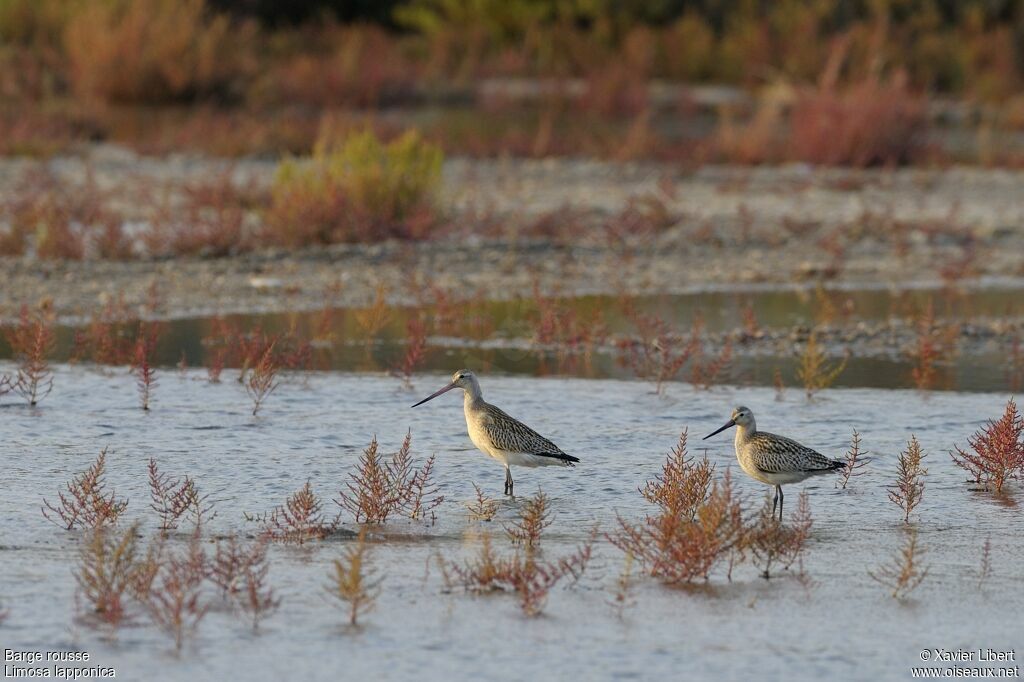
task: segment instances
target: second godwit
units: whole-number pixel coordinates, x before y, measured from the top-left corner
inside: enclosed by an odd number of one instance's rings
[[[468,432],[471,440],[478,449],[503,464],[506,472],[504,494],[514,496],[514,484],[509,466],[539,467],[555,465],[574,466],[580,459],[565,453],[552,442],[498,408],[484,401],[478,380],[470,370],[463,369],[454,373],[450,383],[412,406],[413,408],[455,388],[461,388],[464,392],[464,409]]]
[[[846,463],[839,460],[831,460],[817,452],[791,439],[770,433],[758,431],[752,410],[741,406],[733,410],[730,420],[724,425],[704,438],[704,440],[736,425],[735,448],[737,459],[743,471],[756,480],[776,487],[776,493],[773,502],[773,516],[777,505],[780,522],[782,518],[783,498],[782,485],[800,482],[810,477],[844,468]]]

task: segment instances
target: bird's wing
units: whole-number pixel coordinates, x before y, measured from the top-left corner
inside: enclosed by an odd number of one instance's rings
[[[758,469],[767,473],[779,473],[791,471],[814,471],[834,469],[836,463],[816,451],[788,438],[764,432],[759,432],[754,435],[753,440],[757,452],[756,463]]]
[[[505,451],[556,457],[561,459],[570,457],[548,439],[540,435],[529,427],[498,408],[488,404],[486,411],[486,416],[483,422],[483,426],[493,444],[497,448]]]

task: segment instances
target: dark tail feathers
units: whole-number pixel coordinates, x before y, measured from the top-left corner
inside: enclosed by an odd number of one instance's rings
[[[573,466],[580,461],[577,457],[563,453],[540,452],[534,453],[538,456],[548,457],[564,461],[569,466]]]

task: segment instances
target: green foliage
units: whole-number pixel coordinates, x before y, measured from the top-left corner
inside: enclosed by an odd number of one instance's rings
[[[342,186],[357,208],[379,211],[387,219],[400,220],[408,218],[423,201],[429,199],[439,186],[443,156],[441,149],[423,140],[417,132],[409,131],[390,143],[384,144],[370,131],[352,136],[339,146],[318,145],[313,157],[325,163],[326,177]]]
[[[392,141],[384,144],[371,130],[349,136],[340,142],[321,136],[309,160],[285,159],[278,168],[273,189],[273,202],[268,221],[279,242],[289,245],[361,241],[377,241],[389,238],[415,238],[424,236],[433,219],[437,192],[440,186],[443,154],[439,147],[426,141],[416,131],[409,131]]]

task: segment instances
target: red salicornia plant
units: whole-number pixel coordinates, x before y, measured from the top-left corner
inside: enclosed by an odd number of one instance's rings
[[[910,352],[915,364],[911,371],[911,378],[920,391],[928,391],[935,383],[937,373],[936,364],[941,358],[941,350],[937,347],[934,337],[931,332],[931,325],[927,324],[927,331],[921,331],[924,326],[920,326],[914,345]]]
[[[435,509],[444,502],[444,496],[439,494],[440,489],[433,479],[433,469],[435,462],[435,455],[431,455],[421,467],[415,467],[412,461],[409,447],[404,443],[398,454],[399,487],[402,499],[402,511],[412,520],[430,520],[432,524],[436,519]],[[405,438],[411,446],[411,432]]]
[[[537,307],[537,315],[533,321],[533,343],[538,352],[538,356],[543,359],[546,353],[553,350],[560,370],[573,370],[581,360],[585,368],[589,368],[595,347],[600,345],[607,338],[607,330],[601,310],[586,312],[579,310],[577,306],[566,303],[554,296],[542,294],[539,282],[535,280],[533,286],[533,301]]]
[[[489,522],[493,519],[497,512],[500,505],[498,501],[487,498],[481,489],[474,482],[475,496],[473,502],[464,504],[466,507],[472,520]]]
[[[311,484],[308,480],[303,487],[287,499],[285,504],[276,508],[264,525],[263,535],[271,540],[301,544],[309,540],[319,540],[329,536],[336,526],[336,521],[329,522],[325,521],[322,510],[322,501],[313,491]]]
[[[271,342],[263,351],[258,360],[248,374],[245,383],[246,390],[253,402],[253,416],[256,416],[264,401],[279,385],[277,375],[280,368],[279,363],[274,351],[276,342]]]
[[[840,470],[840,476],[835,486],[845,490],[851,478],[864,474],[863,468],[868,464],[869,459],[865,458],[866,451],[861,452],[861,439],[858,431],[854,429],[850,448],[845,454],[844,459],[847,466]]]
[[[989,422],[988,426],[978,431],[968,439],[970,453],[955,446],[955,452],[951,453],[954,463],[968,472],[972,482],[994,488],[996,492],[1001,492],[1007,480],[1024,478],[1024,419],[1018,410],[1014,399],[1009,399],[1003,415],[999,420]]]
[[[912,436],[905,451],[901,452],[898,459],[898,474],[896,483],[888,488],[889,499],[903,510],[905,523],[909,523],[909,516],[922,499],[925,484],[922,480],[923,476],[927,474],[927,470],[922,467],[922,461],[925,456],[916,437]]]
[[[644,497],[657,506],[657,511],[635,525],[619,517],[619,530],[607,537],[612,543],[638,560],[654,576],[669,584],[686,583],[698,578],[707,578],[713,567],[722,559],[741,549],[745,533],[742,505],[733,491],[729,471],[718,481],[712,481],[712,466],[706,458],[696,463],[686,454],[686,431],[670,454],[660,475],[642,490]]]
[[[262,327],[258,325],[247,332],[242,332],[228,326],[231,335],[226,339],[233,361],[239,366],[238,382],[244,384],[248,373],[259,361],[267,350],[276,344],[278,339],[269,337],[263,333]]]
[[[710,489],[714,467],[705,456],[697,463],[688,455],[687,448],[688,430],[683,430],[676,445],[672,447],[660,474],[656,474],[655,479],[647,482],[640,492],[647,501],[658,506],[663,513],[693,521],[700,505],[705,501]]]
[[[799,364],[796,371],[797,376],[803,384],[805,389],[807,398],[812,399],[815,393],[830,386],[838,377],[846,367],[848,355],[840,361],[830,362],[818,342],[816,332],[812,331],[809,336],[799,359]]]
[[[140,404],[143,410],[148,411],[150,407],[152,392],[156,384],[156,375],[151,360],[156,342],[156,335],[148,332],[140,327],[140,331],[135,343],[132,370],[136,377],[136,383],[140,398]]]
[[[114,524],[128,505],[128,500],[119,500],[113,490],[107,493],[104,480],[107,449],[103,449],[93,464],[66,484],[66,492],[59,492],[59,504],[52,505],[44,499],[43,516],[52,522],[69,530],[76,527],[91,528],[98,528]]]
[[[785,391],[785,386],[780,369],[776,367],[773,371],[773,385],[775,389],[775,397],[776,401],[781,401],[784,399]]]
[[[405,388],[409,390],[413,389],[412,377],[416,370],[422,363],[426,354],[426,325],[420,317],[411,317],[406,324],[406,351],[399,365],[392,370],[393,374],[401,378]]]
[[[401,497],[396,485],[397,472],[393,472],[384,455],[380,453],[376,437],[374,437],[368,447],[363,451],[356,471],[350,474],[350,481],[345,484],[346,488],[340,491],[335,503],[352,514],[356,522],[383,523],[392,515],[398,511],[401,505]]]
[[[729,368],[733,355],[732,341],[727,339],[716,356],[705,358],[703,344],[699,343],[692,359],[690,371],[690,381],[693,385],[706,390],[714,386],[723,372]]]
[[[636,337],[619,341],[620,362],[631,368],[637,377],[655,381],[656,393],[662,394],[666,382],[673,380],[697,349],[699,344],[699,338],[695,335],[687,341],[666,322],[657,316],[647,315],[634,310],[631,305],[626,308],[626,314],[632,320],[636,330]]]
[[[121,365],[131,363],[134,347],[131,338],[131,331],[136,325],[135,316],[124,301],[122,295],[116,299],[109,301],[98,314],[94,314],[88,326],[84,329],[75,332],[72,354],[73,359],[90,359],[97,364],[106,365]]]
[[[953,324],[944,326],[937,323],[934,312],[933,302],[929,299],[926,308],[916,316],[916,337],[913,345],[909,351],[910,358],[914,363],[911,373],[911,377],[917,387],[922,391],[927,391],[935,386],[938,375],[937,364],[945,360],[953,353],[960,330],[958,325]]]
[[[218,347],[208,352],[208,358],[207,373],[210,383],[220,383],[220,378],[224,368],[225,362],[226,352],[223,347]]]
[[[391,312],[387,302],[388,289],[382,284],[377,287],[373,303],[368,307],[355,312],[354,317],[358,325],[364,333],[367,339],[373,339],[384,327],[390,319]]]
[[[533,547],[539,544],[542,532],[552,523],[548,506],[548,498],[542,491],[538,491],[536,495],[526,500],[522,508],[519,521],[504,527],[513,544],[521,544],[529,547]]]
[[[204,348],[204,355],[208,378],[211,383],[220,383],[221,375],[228,359],[229,353],[233,350],[237,336],[235,328],[222,317],[217,316],[211,320],[209,333],[202,338],[201,343]]]
[[[414,519],[423,518],[429,513],[433,519],[433,510],[444,501],[431,478],[434,461],[433,455],[418,469],[414,464],[411,452],[411,431],[406,436],[400,449],[388,459],[381,453],[375,436],[361,455],[358,466],[335,501],[341,508],[350,512],[357,523],[384,523],[393,515],[403,513]]]
[[[200,494],[194,480],[187,476],[182,479],[173,478],[168,474],[159,471],[156,460],[151,458],[148,465],[151,507],[160,517],[160,531],[167,531],[176,529],[184,515],[189,514],[196,525],[200,525],[212,507],[206,501],[206,496]]]
[[[41,314],[32,314],[27,306],[22,306],[17,326],[6,335],[18,365],[16,377],[10,387],[25,399],[33,407],[53,389],[53,374],[47,357],[52,353],[54,342],[54,332],[48,320]]]

